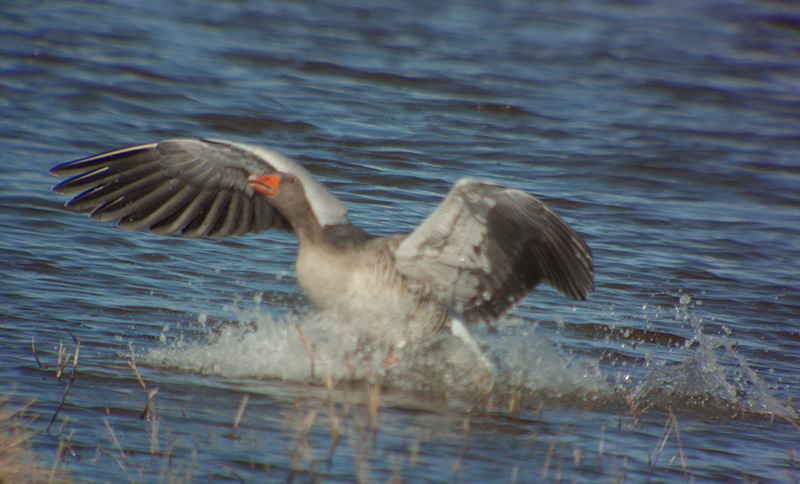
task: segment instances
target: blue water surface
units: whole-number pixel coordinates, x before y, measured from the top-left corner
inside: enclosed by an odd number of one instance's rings
[[[789,2],[643,1],[359,2],[156,1],[62,2],[44,1],[0,4],[0,389],[33,420],[34,450],[44,463],[66,470],[77,482],[796,482],[800,477],[797,461],[800,329],[800,8]],[[193,240],[122,231],[62,208],[66,198],[49,190],[58,181],[46,172],[56,164],[129,145],[185,136],[223,138],[268,146],[298,159],[348,203],[354,222],[379,235],[409,230],[433,209],[452,183],[462,176],[485,178],[542,196],[585,238],[595,256],[596,288],[589,301],[576,303],[542,286],[492,328],[474,328],[501,375],[491,388],[457,352],[438,353],[424,346],[395,370],[375,373],[348,360],[359,331],[310,313],[291,272],[296,246],[291,235],[274,233],[223,240]]]

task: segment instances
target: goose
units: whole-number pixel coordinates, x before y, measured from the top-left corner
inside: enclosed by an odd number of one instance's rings
[[[345,318],[383,318],[389,316],[405,321],[409,330],[423,336],[448,331],[474,346],[463,323],[492,322],[543,281],[570,298],[584,301],[593,287],[594,272],[591,251],[581,237],[541,199],[522,191],[467,177],[457,181],[436,209],[409,233],[375,237],[349,221],[347,206],[295,160],[263,147],[216,139],[172,139],[111,151],[55,166],[49,173],[70,177],[53,187],[54,192],[65,194],[80,192],[64,205],[70,210],[89,211],[92,219],[116,222],[117,227],[128,230],[148,229],[157,234],[218,238],[263,232],[272,228],[293,232],[298,240],[295,279],[315,308]]]

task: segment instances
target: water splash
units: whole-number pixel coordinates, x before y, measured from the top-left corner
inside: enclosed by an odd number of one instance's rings
[[[335,385],[363,382],[378,383],[384,387],[447,399],[454,398],[494,408],[534,407],[545,402],[576,407],[598,402],[637,408],[678,408],[730,415],[742,410],[795,418],[792,408],[773,397],[768,386],[735,349],[729,333],[710,335],[703,332],[703,319],[695,314],[691,296],[683,294],[674,309],[673,317],[688,323],[695,332],[680,350],[684,354],[681,363],[656,361],[646,352],[647,368],[642,370],[638,380],[613,381],[600,356],[574,356],[543,335],[530,321],[512,317],[499,321],[495,327],[478,326],[469,328],[481,355],[448,333],[416,339],[397,321],[343,321],[327,313],[290,314],[278,318],[261,310],[261,296],[255,297],[255,309],[242,309],[236,304],[227,308],[236,315],[233,321],[213,323],[202,314],[192,332],[162,331],[168,343],[142,354],[142,364],[238,378],[275,379],[303,383]]]
[[[164,330],[161,336],[172,335],[164,345],[151,349],[139,357],[142,364],[231,377],[270,379],[319,384],[362,382],[379,383],[386,388],[428,394],[436,397],[457,398],[505,405],[509,400],[534,395],[540,398],[594,400],[598,394],[612,394],[613,390],[596,362],[564,358],[551,341],[536,332],[536,326],[517,318],[508,318],[492,329],[485,326],[470,327],[470,332],[480,349],[480,354],[449,333],[420,337],[406,331],[403,324],[391,320],[362,322],[338,320],[334,315],[318,313],[294,314],[277,317],[260,310],[261,297],[257,296],[254,309],[244,310],[236,304],[228,308],[236,315],[233,321],[213,323],[203,314],[198,319],[198,324],[189,331]]]
[[[693,299],[687,294],[681,294],[674,309],[674,319],[688,324],[693,330],[693,334],[682,347],[683,357],[681,363],[658,362],[648,359],[649,370],[643,379],[628,396],[629,402],[640,408],[656,407],[661,408],[674,407],[722,415],[732,416],[740,412],[750,412],[794,420],[799,417],[791,406],[775,397],[768,385],[750,366],[737,349],[730,328],[722,325],[720,334],[707,334],[704,330],[704,318],[695,311],[702,301]]]

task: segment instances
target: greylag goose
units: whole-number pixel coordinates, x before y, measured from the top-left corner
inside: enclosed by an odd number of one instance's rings
[[[296,279],[316,309],[331,311],[344,318],[400,317],[419,332],[464,331],[460,323],[453,328],[454,314],[467,323],[497,318],[543,280],[572,299],[584,300],[593,286],[592,252],[577,233],[541,200],[524,192],[471,179],[462,179],[454,185],[441,204],[408,235],[373,236],[350,222],[346,206],[299,164],[276,152],[261,147],[219,140],[174,139],[112,151],[56,166],[49,171],[54,175],[71,177],[52,188],[59,193],[82,192],[65,204],[68,209],[90,211],[93,219],[115,222],[120,229],[147,229],[159,234],[182,234],[188,237],[222,237],[260,232],[275,228],[294,232],[298,241]]]

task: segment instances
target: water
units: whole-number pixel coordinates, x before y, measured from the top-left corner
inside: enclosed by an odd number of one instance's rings
[[[719,482],[796,482],[800,476],[796,460],[800,294],[800,122],[800,9],[790,3],[702,1],[676,7],[665,2],[371,2],[108,2],[104,3],[14,2],[0,6],[0,298],[0,388],[17,406],[30,401],[35,453],[50,466],[55,460],[78,481],[411,482]],[[294,239],[279,233],[220,241],[180,239],[120,231],[63,209],[48,167],[105,150],[172,136],[208,136],[266,145],[299,159],[351,206],[351,218],[375,234],[409,229],[424,217],[459,176],[485,177],[541,195],[585,238],[596,256],[596,289],[589,301],[577,304],[542,286],[494,327],[473,330],[499,375],[491,382],[459,348],[433,342],[412,346],[398,365],[382,369],[379,345],[363,353],[362,330],[310,313],[291,273]],[[392,324],[375,325],[376,337],[392,336]]]

